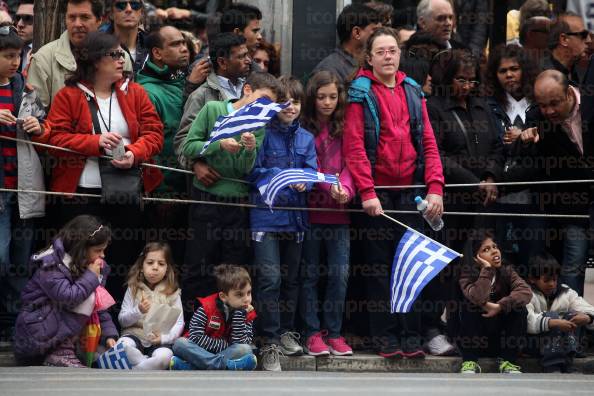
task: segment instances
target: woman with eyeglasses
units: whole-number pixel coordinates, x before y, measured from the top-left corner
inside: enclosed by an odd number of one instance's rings
[[[53,101],[47,120],[51,128],[49,144],[77,152],[73,153],[57,150],[49,151],[55,158],[51,179],[51,192],[102,194],[102,190],[115,187],[103,185],[104,171],[110,165],[124,172],[144,162],[152,162],[151,158],[161,151],[163,144],[163,125],[158,116],[144,89],[124,76],[124,53],[116,37],[102,32],[90,32],[77,58],[77,69],[66,81],[66,86],[57,93]],[[65,196],[58,204],[58,221],[64,223],[79,214],[95,215],[111,223],[115,235],[109,254],[112,263],[124,266],[131,265],[144,243],[142,235],[142,213],[139,206],[129,201],[111,205],[102,203],[96,198],[76,198]],[[156,168],[141,167],[141,176],[144,192],[149,193],[158,186],[164,176]],[[116,276],[112,284],[122,284],[125,271],[116,271],[120,276]],[[101,171],[99,157],[106,155],[113,156],[113,160],[101,163]],[[119,287],[113,290],[115,296],[120,297],[121,291]]]
[[[433,86],[433,95],[428,100],[428,111],[443,162],[446,184],[459,183],[468,183],[480,185],[475,187],[450,189],[446,191],[446,200],[459,210],[475,212],[494,203],[498,197],[498,187],[489,184],[500,180],[504,161],[502,144],[498,132],[496,121],[484,99],[478,96],[479,80],[478,63],[473,55],[465,50],[451,50],[437,55],[433,62],[431,71]],[[453,246],[460,248],[466,238],[464,233],[475,227],[474,217],[464,216],[451,216],[447,222],[458,232]]]
[[[368,299],[379,302],[388,306],[390,297],[390,276],[394,255],[394,247],[404,232],[403,228],[395,225],[382,216],[385,210],[414,210],[414,199],[416,195],[424,195],[429,204],[427,214],[432,220],[440,217],[443,211],[443,180],[442,167],[434,135],[430,125],[420,85],[409,79],[399,70],[401,54],[397,39],[397,33],[394,29],[382,27],[376,30],[367,40],[364,66],[360,68],[348,91],[349,97],[344,124],[343,155],[361,198],[363,208],[366,214],[354,219],[362,229],[380,232],[381,238],[365,237],[362,243],[366,263],[377,270],[365,277]],[[425,358],[425,353],[422,348],[421,312],[414,308],[409,313],[391,314],[384,310],[369,311],[370,335],[378,355],[387,358]],[[412,215],[403,215],[399,218],[411,227],[422,229],[422,217],[416,213]],[[419,190],[375,188],[379,186],[393,186],[425,183],[427,187]]]

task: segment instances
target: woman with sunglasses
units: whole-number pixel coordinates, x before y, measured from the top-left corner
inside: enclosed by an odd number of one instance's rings
[[[103,185],[98,156],[113,155],[112,166],[124,170],[137,166],[142,162],[151,162],[151,158],[161,151],[163,143],[163,126],[144,89],[124,76],[124,53],[116,37],[102,32],[90,32],[77,58],[77,69],[66,81],[66,86],[56,94],[47,119],[51,128],[49,144],[74,151],[78,154],[57,150],[50,151],[55,158],[51,180],[51,192],[102,194]],[[101,204],[97,198],[79,199],[66,196],[58,204],[58,221],[64,223],[79,214],[91,214],[111,222],[114,237],[110,252],[110,261],[124,266],[134,262],[136,252],[140,251],[144,243],[142,236],[137,233],[142,230],[142,216],[139,206],[128,202],[116,205]],[[142,167],[141,173],[145,193],[150,193],[162,180],[162,174],[154,168]],[[113,284],[122,284],[124,271],[115,271],[121,275]],[[114,290],[114,297],[121,297],[121,291],[119,287]],[[123,155],[117,159],[118,149],[123,146]],[[91,113],[91,106],[95,108],[95,123]],[[99,131],[93,124],[99,124]]]
[[[478,63],[472,54],[465,50],[451,50],[437,55],[433,62],[431,72],[433,87],[433,96],[429,97],[427,107],[442,159],[446,184],[459,183],[476,183],[480,187],[458,188],[446,191],[446,204],[462,211],[475,212],[494,203],[498,197],[497,186],[485,184],[500,180],[504,160],[501,142],[495,120],[486,102],[477,95],[479,86]],[[474,219],[483,219],[475,216],[452,216],[448,224],[457,231],[453,246],[459,249],[466,238],[465,233],[475,227]]]

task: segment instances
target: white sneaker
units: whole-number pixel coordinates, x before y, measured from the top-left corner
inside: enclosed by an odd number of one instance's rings
[[[261,348],[260,353],[260,358],[262,362],[262,370],[267,371],[271,371],[278,372],[282,371],[280,360],[280,356],[282,352],[278,345],[274,344],[270,344],[265,346]]]
[[[296,332],[284,332],[280,337],[280,347],[285,356],[297,356],[303,354],[303,347],[299,344],[300,334]]]
[[[456,351],[456,347],[450,343],[445,335],[440,334],[434,337],[428,342],[427,342],[426,346],[430,354],[436,356],[445,356],[454,354]]]

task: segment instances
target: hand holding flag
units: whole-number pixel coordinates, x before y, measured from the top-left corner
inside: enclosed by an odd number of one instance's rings
[[[280,111],[289,106],[289,103],[280,104],[276,103],[265,97],[261,97],[255,101],[240,108],[232,112],[225,116],[220,116],[215,123],[214,127],[210,134],[210,139],[203,147],[200,153],[202,156],[209,146],[209,145],[217,141],[228,140],[225,144],[221,143],[223,149],[230,152],[234,153],[238,152],[241,148],[239,144],[233,137],[248,132],[254,131],[264,126]],[[234,140],[237,145],[230,142],[230,140]]]
[[[409,312],[414,302],[422,290],[427,284],[433,278],[454,259],[461,255],[454,251],[413,230],[408,229],[398,244],[393,264],[391,280],[391,313],[405,313]]]
[[[292,185],[298,185],[302,183],[318,183],[322,182],[334,184],[338,182],[335,176],[317,172],[311,169],[285,169],[273,176],[274,177],[263,178],[257,182],[257,187],[260,192],[265,203],[271,208],[277,195],[282,189]]]

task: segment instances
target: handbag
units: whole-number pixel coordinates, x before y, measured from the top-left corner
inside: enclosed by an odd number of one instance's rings
[[[99,158],[99,168],[101,180],[101,203],[110,205],[119,204],[129,204],[142,207],[142,191],[143,187],[142,180],[142,171],[140,166],[134,166],[128,169],[121,169],[114,166],[109,159]],[[95,101],[91,97],[87,97],[93,123],[94,133],[101,133],[99,121],[97,114],[98,109]]]

